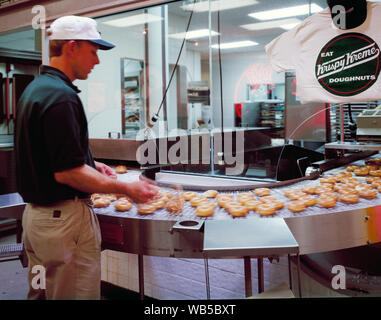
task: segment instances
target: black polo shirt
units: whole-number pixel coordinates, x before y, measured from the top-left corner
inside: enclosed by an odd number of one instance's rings
[[[89,195],[55,181],[54,173],[81,166],[87,164],[95,168],[95,164],[88,145],[88,134],[87,121],[82,104],[78,96],[79,90],[64,73],[57,69],[49,66],[41,66],[40,71],[41,75],[32,81],[27,87],[20,98],[17,107],[17,112],[15,132],[15,147],[17,182],[17,189],[25,202],[43,205],[50,204],[63,200],[72,199],[76,196],[83,198]]]

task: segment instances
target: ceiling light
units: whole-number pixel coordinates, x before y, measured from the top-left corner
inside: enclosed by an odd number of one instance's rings
[[[104,22],[102,23],[104,24],[115,27],[127,27],[144,24],[147,23],[155,22],[163,20],[163,18],[161,17],[146,13],[142,13],[142,14],[135,15],[118,19],[116,19]]]
[[[168,35],[168,37],[178,39],[183,39],[186,35],[186,39],[194,39],[198,38],[209,37],[209,33],[211,36],[215,36],[219,34],[218,33],[212,30],[206,29],[198,29],[200,30],[195,30],[191,31],[172,34]]]
[[[294,26],[300,23],[302,21],[301,20],[294,18],[291,18],[287,19],[283,19],[272,21],[261,22],[243,25],[239,26],[245,29],[253,31],[269,29],[280,28],[287,29],[289,25],[294,25]]]
[[[243,47],[254,46],[258,45],[258,43],[253,41],[247,40],[246,41],[242,41],[225,43],[221,43],[220,48],[221,49],[227,49],[238,48]],[[215,44],[210,47],[219,49],[219,44]]]
[[[307,15],[310,13],[310,9],[311,9],[311,13],[315,13],[320,11],[324,9],[313,3],[310,8],[308,4],[290,7],[258,12],[254,12],[248,15],[251,17],[261,20],[269,20],[278,19],[295,16],[303,15]]]
[[[204,12],[209,11],[209,5],[211,10],[212,11],[233,9],[246,6],[254,5],[258,3],[258,1],[256,0],[239,0],[241,1],[235,0],[213,0],[215,1],[210,1],[210,5],[209,1],[204,1],[195,3],[187,4],[180,7],[184,10],[188,10],[196,12]]]

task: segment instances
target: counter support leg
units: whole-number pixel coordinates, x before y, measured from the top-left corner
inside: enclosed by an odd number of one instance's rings
[[[138,270],[139,284],[139,288],[140,300],[144,300],[144,269],[143,260],[143,256],[142,254],[138,254]]]
[[[257,259],[258,267],[258,293],[262,293],[264,290],[264,276],[263,263],[263,259],[264,258],[260,257]]]
[[[209,275],[208,262],[208,258],[205,257],[204,260],[205,277],[206,283],[206,290],[207,300],[210,300],[210,288]]]
[[[245,284],[245,291],[246,297],[252,296],[252,283],[251,268],[251,264],[250,257],[246,256],[244,258],[244,266]]]

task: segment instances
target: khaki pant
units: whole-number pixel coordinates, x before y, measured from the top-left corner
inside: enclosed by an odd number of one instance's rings
[[[96,216],[86,200],[65,200],[50,206],[40,206],[32,204],[27,204],[23,215],[23,230],[24,246],[29,260],[28,271],[29,292],[28,299],[100,299],[101,269],[100,265],[101,239],[99,224]],[[45,283],[39,279],[43,275],[41,269],[45,272],[44,276]]]

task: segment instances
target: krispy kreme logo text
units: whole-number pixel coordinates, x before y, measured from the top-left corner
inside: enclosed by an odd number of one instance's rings
[[[376,42],[367,36],[357,33],[347,33],[334,38],[326,44],[320,52],[316,63],[315,72],[317,80],[324,89],[333,94],[340,96],[352,96],[360,93],[366,90],[374,84],[378,77],[380,70],[380,50]]]

